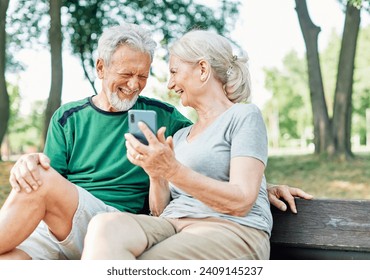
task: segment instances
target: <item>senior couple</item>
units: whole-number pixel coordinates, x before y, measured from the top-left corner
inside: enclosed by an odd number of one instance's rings
[[[250,95],[250,82],[246,56],[234,54],[229,41],[220,35],[207,31],[195,30],[187,33],[170,47],[168,88],[178,94],[183,105],[195,108],[198,118],[194,125],[171,105],[140,95],[147,82],[156,45],[150,33],[137,25],[125,24],[106,29],[99,40],[96,66],[97,74],[102,82],[101,92],[97,95],[63,105],[53,115],[48,131],[44,153],[23,155],[15,164],[10,173],[11,192],[0,212],[0,259],[268,259],[270,250],[269,239],[273,227],[269,201],[278,208],[286,211],[285,199],[295,213],[294,196],[308,199],[312,197],[299,189],[283,186],[267,187],[264,171],[267,163],[267,135],[262,115],[255,105],[246,103]],[[128,113],[130,109],[153,110],[157,113],[159,129],[155,136],[143,122],[139,126],[149,143],[145,145],[128,132]]]

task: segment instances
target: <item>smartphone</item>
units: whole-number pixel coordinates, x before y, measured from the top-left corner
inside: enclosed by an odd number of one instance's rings
[[[156,136],[157,130],[157,115],[155,111],[149,110],[129,110],[128,112],[129,124],[129,132],[135,136],[139,141],[140,141],[147,146],[148,142],[146,138],[138,126],[138,122],[141,121],[145,123]]]

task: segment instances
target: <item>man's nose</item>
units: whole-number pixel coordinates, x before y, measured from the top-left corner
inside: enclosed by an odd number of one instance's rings
[[[129,79],[127,84],[131,91],[132,90],[138,90],[139,88],[139,82],[138,78],[134,76],[135,77],[132,77]]]

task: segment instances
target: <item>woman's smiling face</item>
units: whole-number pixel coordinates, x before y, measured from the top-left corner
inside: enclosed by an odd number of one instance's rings
[[[181,101],[184,106],[195,106],[191,103],[194,101],[195,94],[198,92],[199,86],[200,69],[199,72],[199,76],[197,72],[198,66],[197,64],[186,63],[177,57],[178,56],[170,55],[169,66],[170,76],[168,84],[168,89],[173,90],[180,95]]]

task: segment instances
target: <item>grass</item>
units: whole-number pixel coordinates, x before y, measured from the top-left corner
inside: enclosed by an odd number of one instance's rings
[[[273,183],[286,184],[292,186],[300,187],[307,192],[312,194],[317,198],[332,198],[337,199],[341,198],[352,199],[370,199],[370,153],[365,154],[358,154],[354,160],[348,162],[334,161],[329,161],[313,155],[281,156],[271,156],[268,162],[268,166],[266,170],[266,177],[268,182]],[[0,162],[0,205],[2,205],[10,191],[10,185],[8,181],[10,170],[14,162]]]
[[[8,195],[11,189],[9,182],[9,174],[10,170],[14,163],[12,162],[7,162],[9,161],[5,162],[0,162],[0,205],[3,205],[3,203]]]
[[[299,187],[312,194],[317,198],[331,198],[338,199],[342,198],[349,199],[370,199],[370,154],[359,154],[352,160],[347,162],[337,161],[330,161],[313,155],[283,156],[269,157],[268,166],[266,172],[266,177],[268,182],[275,183],[286,184]]]

